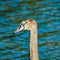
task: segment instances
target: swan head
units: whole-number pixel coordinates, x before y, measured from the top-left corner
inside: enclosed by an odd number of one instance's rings
[[[16,33],[23,30],[31,30],[35,27],[36,23],[34,19],[30,18],[29,18],[26,20],[22,21],[18,28],[13,32]]]

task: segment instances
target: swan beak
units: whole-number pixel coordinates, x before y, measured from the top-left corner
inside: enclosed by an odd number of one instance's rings
[[[21,26],[20,27],[16,29],[13,33],[14,34],[25,29],[23,28],[25,27]]]

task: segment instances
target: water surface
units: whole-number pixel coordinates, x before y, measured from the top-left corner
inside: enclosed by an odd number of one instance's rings
[[[14,30],[18,27],[21,22],[22,21],[28,18],[32,18],[36,20],[38,27],[38,46],[39,50],[38,48],[39,56],[39,60],[60,60],[60,0],[0,0],[0,60],[29,60],[29,41],[30,43],[29,38],[29,31],[23,31],[18,33],[14,35],[12,34]]]

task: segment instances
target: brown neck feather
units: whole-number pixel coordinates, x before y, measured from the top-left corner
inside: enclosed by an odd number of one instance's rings
[[[35,25],[33,29],[31,29],[30,34],[30,60],[38,60],[38,50],[37,37],[37,27]]]

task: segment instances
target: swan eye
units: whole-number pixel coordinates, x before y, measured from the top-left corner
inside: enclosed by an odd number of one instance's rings
[[[20,24],[19,28],[19,30],[21,26],[25,27],[23,26],[28,22],[23,23],[25,24]]]
[[[27,23],[29,22],[24,22]]]

